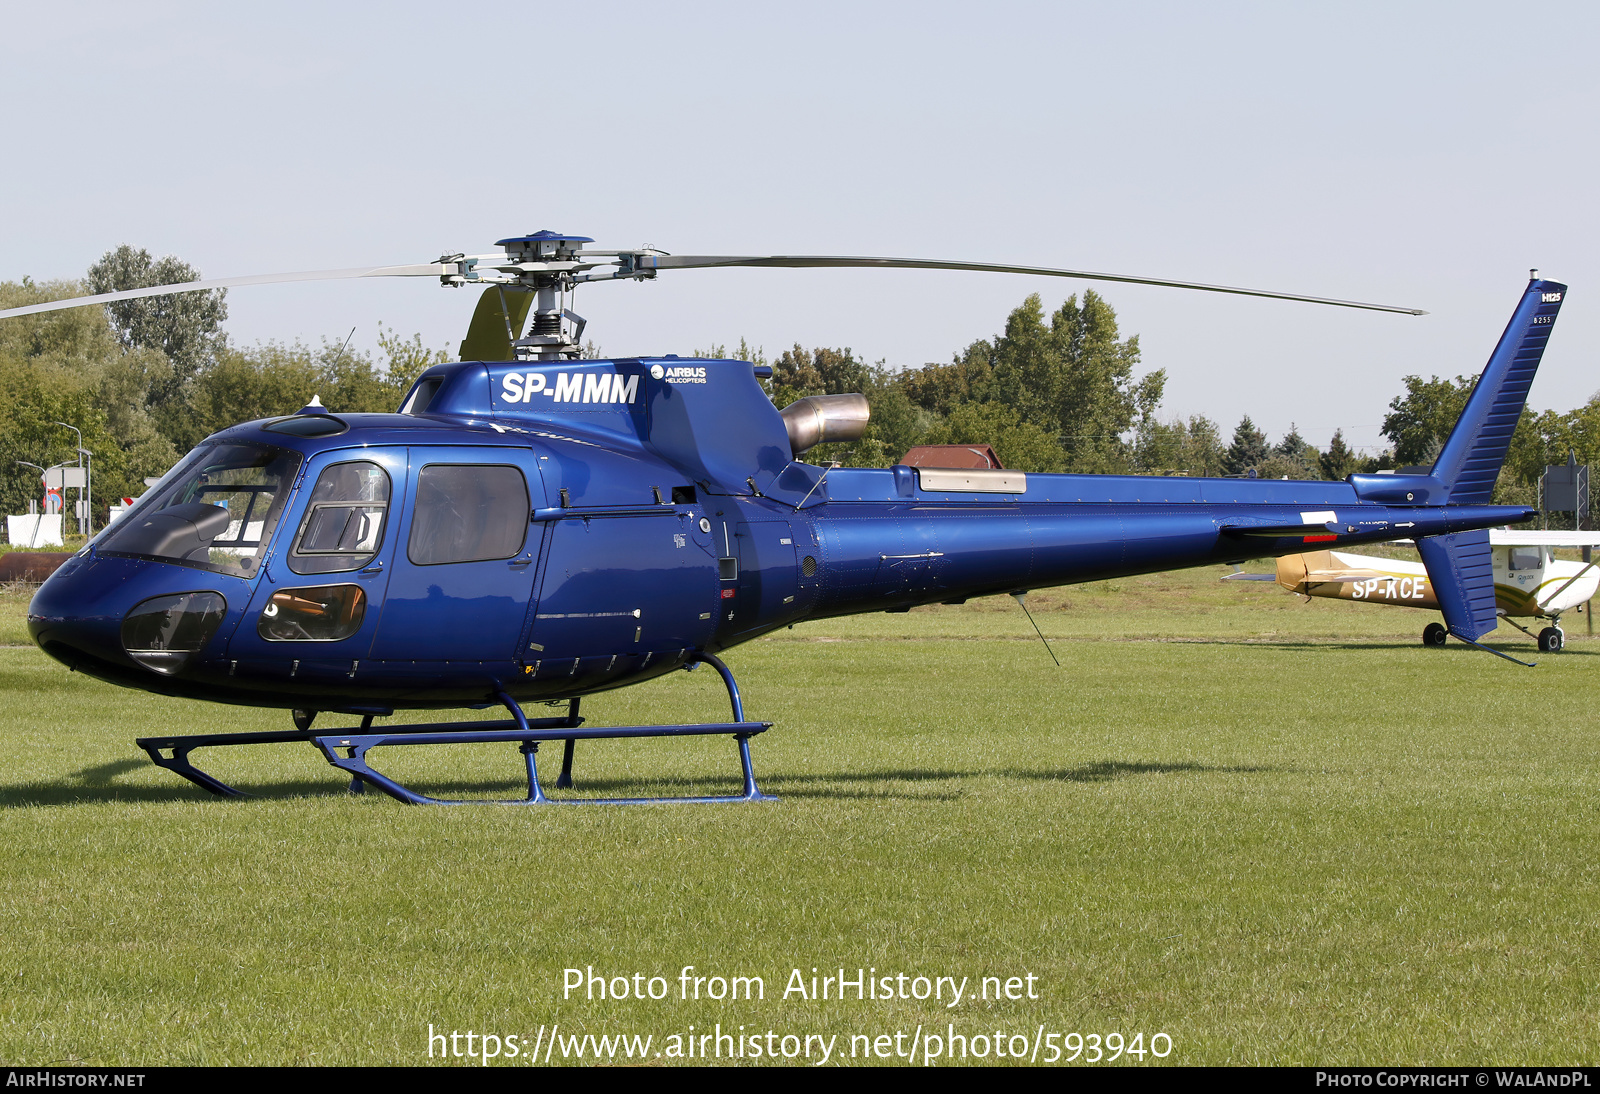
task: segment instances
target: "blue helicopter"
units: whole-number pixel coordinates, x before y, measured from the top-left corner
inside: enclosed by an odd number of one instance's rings
[[[814,256],[672,256],[658,250],[586,251],[587,238],[544,231],[500,241],[504,256],[444,255],[437,263],[225,279],[82,297],[0,313],[7,316],[180,291],[330,277],[425,276],[484,289],[458,361],[428,369],[394,414],[336,414],[314,403],[295,414],[237,425],[205,439],[118,521],[54,572],[30,604],[29,630],[44,652],[71,668],[115,684],[178,697],[292,710],[294,730],[140,738],[152,761],[221,796],[241,793],[190,763],[199,747],[307,741],[353,779],[411,803],[444,803],[400,785],[367,762],[373,747],[511,741],[525,757],[529,791],[519,802],[760,801],[748,741],[771,726],[745,717],[735,679],[717,653],[796,621],[941,603],[1098,579],[1403,538],[1417,541],[1451,634],[1472,645],[1497,626],[1488,528],[1534,517],[1527,507],[1488,504],[1566,286],[1532,276],[1470,400],[1429,474],[1350,475],[1344,482],[1041,474],[995,469],[823,467],[800,458],[818,442],[859,438],[869,417],[862,395],[814,396],[778,410],[760,385],[771,369],[741,361],[656,357],[585,361],[569,294],[584,281],[655,277],[660,270],[735,266],[943,268],[1117,280],[1415,314],[1413,309],[1150,278],[965,262]],[[571,787],[574,741],[582,739],[724,733],[737,741],[744,787],[736,796],[668,799],[547,799],[536,768],[540,742],[565,743],[559,787]],[[722,676],[733,712],[728,723],[585,727],[581,697],[703,664]],[[498,706],[510,717],[489,721],[373,727],[397,710]],[[563,701],[564,716],[531,719],[524,704]],[[315,728],[320,713],[361,719],[358,726]]]

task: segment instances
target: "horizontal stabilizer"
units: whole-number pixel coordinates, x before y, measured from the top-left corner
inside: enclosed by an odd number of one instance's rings
[[[1347,583],[1392,577],[1392,575],[1382,571],[1367,569],[1334,569],[1330,570],[1307,570],[1304,580],[1309,583]]]

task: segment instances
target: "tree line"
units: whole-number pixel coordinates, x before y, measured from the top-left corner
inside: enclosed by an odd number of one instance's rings
[[[1350,448],[1339,428],[1324,449],[1310,443],[1294,427],[1274,443],[1245,414],[1227,440],[1216,422],[1202,415],[1166,416],[1160,413],[1166,375],[1161,368],[1136,376],[1140,353],[1137,336],[1121,339],[1112,306],[1090,289],[1047,316],[1040,297],[1032,294],[1008,317],[1004,331],[956,353],[950,363],[902,369],[861,361],[850,349],[793,347],[777,356],[769,388],[778,406],[803,396],[861,391],[873,408],[870,428],[859,442],[819,446],[808,459],[858,466],[886,466],[917,444],[991,444],[1005,466],[1030,471],[1342,480],[1349,474],[1432,464],[1472,391],[1477,377],[1404,376],[1383,420],[1382,433],[1392,446],[1366,456]],[[1495,502],[1536,504],[1538,479],[1547,464],[1565,463],[1571,451],[1580,463],[1600,464],[1600,395],[1599,391],[1583,405],[1568,412],[1524,410],[1495,492]],[[765,362],[764,354],[742,342],[734,355],[714,346],[707,356],[736,356]]]
[[[1293,428],[1274,443],[1245,415],[1227,440],[1216,422],[1200,415],[1163,416],[1164,369],[1141,373],[1138,336],[1122,337],[1112,305],[1091,289],[1048,313],[1039,295],[1030,295],[1008,316],[1003,330],[954,354],[950,363],[902,369],[864,361],[847,348],[789,348],[772,359],[744,343],[695,351],[698,357],[737,357],[774,366],[767,388],[779,408],[806,395],[862,392],[873,408],[869,430],[859,442],[820,446],[807,458],[856,466],[888,466],[915,445],[989,443],[1007,466],[1029,471],[1340,479],[1352,472],[1431,463],[1470,393],[1475,378],[1404,377],[1382,426],[1392,448],[1365,457],[1349,448],[1338,430],[1325,450],[1310,444]],[[54,422],[76,425],[94,458],[97,523],[105,522],[105,503],[144,492],[144,478],[158,476],[204,436],[241,421],[292,413],[316,394],[334,412],[394,411],[417,375],[449,355],[380,327],[377,356],[325,337],[316,348],[297,342],[239,346],[227,337],[225,290],[135,300],[0,321],[0,507],[15,514],[40,495],[37,472],[19,464],[71,462],[77,436]],[[1532,503],[1543,468],[1575,451],[1579,462],[1600,462],[1600,394],[1570,412],[1524,410],[1495,500]],[[80,282],[0,282],[0,309],[72,296],[196,280],[200,273],[179,260],[123,245],[101,257]]]
[[[18,461],[48,466],[73,460],[78,437],[55,422],[77,426],[93,459],[96,526],[104,526],[107,506],[122,497],[143,494],[145,478],[160,476],[203,437],[239,422],[295,412],[316,393],[329,408],[350,411],[394,411],[418,373],[449,356],[424,347],[420,337],[379,329],[380,357],[344,347],[341,340],[323,339],[319,346],[271,342],[242,347],[226,336],[226,289],[146,298],[0,321],[0,508],[17,514],[42,495],[38,472]],[[0,310],[80,295],[199,280],[199,272],[172,256],[154,259],[147,251],[124,245],[102,256],[80,281],[0,282]]]

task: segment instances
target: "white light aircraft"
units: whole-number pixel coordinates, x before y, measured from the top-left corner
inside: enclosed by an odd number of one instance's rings
[[[1490,539],[1496,609],[1500,618],[1536,640],[1541,652],[1560,652],[1566,639],[1559,620],[1565,611],[1582,611],[1600,587],[1600,560],[1585,562],[1555,559],[1554,549],[1600,546],[1600,532],[1492,529]],[[1223,580],[1270,581],[1301,595],[1438,610],[1439,606],[1422,563],[1327,550],[1280,557],[1274,574],[1240,572],[1225,576]],[[1423,629],[1422,642],[1429,646],[1445,646],[1449,632],[1435,621]],[[1517,617],[1549,621],[1537,634],[1517,622]]]

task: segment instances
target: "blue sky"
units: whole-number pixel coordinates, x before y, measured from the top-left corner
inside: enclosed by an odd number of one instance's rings
[[[1244,412],[1276,437],[1293,423],[1320,445],[1341,425],[1352,443],[1371,446],[1402,375],[1476,373],[1501,331],[1531,266],[1574,287],[1531,397],[1533,405],[1567,410],[1600,389],[1595,173],[1597,7],[1559,4],[653,4],[561,5],[63,3],[7,6],[0,56],[8,163],[0,176],[0,279],[73,277],[121,241],[180,256],[211,276],[433,259],[443,251],[489,252],[496,238],[546,227],[682,253],[823,253],[965,258],[1166,276],[1412,305],[1432,314],[1415,318],[1116,285],[1098,286],[1142,344],[1144,367],[1168,370],[1167,414],[1206,413],[1229,431]],[[1080,283],[935,272],[704,271],[580,291],[590,335],[610,354],[682,352],[743,337],[773,353],[794,342],[843,346],[899,366],[938,361],[995,330],[1029,291],[1056,305]],[[474,300],[424,281],[273,286],[231,291],[229,330],[237,340],[343,338],[372,347],[378,321],[454,349]]]

